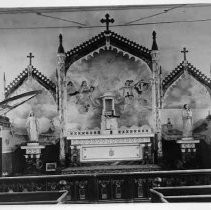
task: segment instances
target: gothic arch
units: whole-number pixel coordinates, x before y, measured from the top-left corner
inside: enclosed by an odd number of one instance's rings
[[[124,56],[126,53],[129,57],[129,58],[133,57],[136,60],[141,60],[145,62],[149,67],[152,71],[152,62],[151,51],[148,49],[115,33],[111,31],[104,31],[96,36],[67,52],[66,51],[65,68],[66,72],[67,72],[70,66],[75,62],[85,57],[85,58],[89,56],[93,56],[94,53],[99,53],[101,49],[102,50],[104,51],[109,50],[115,50],[118,52],[122,52]]]
[[[182,75],[186,72],[190,75],[206,88],[210,95],[211,97],[211,79],[209,78],[205,75],[199,70],[190,63],[186,61],[183,61],[169,74],[163,79],[162,86],[162,91],[163,99],[165,99],[171,87],[173,87],[176,82],[180,79]]]
[[[45,76],[35,68],[32,65],[32,69],[30,73],[28,68],[27,68],[20,73],[5,89],[5,96],[6,98],[10,96],[18,87],[20,87],[29,76],[33,77],[37,82],[51,93],[54,99],[55,99],[56,95],[56,86],[54,82],[53,82]],[[28,74],[30,74],[31,73],[31,75]]]

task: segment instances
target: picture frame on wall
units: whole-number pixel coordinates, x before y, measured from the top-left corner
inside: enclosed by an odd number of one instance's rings
[[[55,162],[51,162],[53,163],[46,163],[46,171],[49,172],[56,171],[57,167],[57,163]]]

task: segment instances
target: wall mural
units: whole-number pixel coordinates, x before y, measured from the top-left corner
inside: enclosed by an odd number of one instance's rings
[[[100,128],[101,115],[102,111],[102,101],[101,96],[108,91],[112,91],[115,96],[115,104],[116,114],[119,115],[118,122],[120,127],[140,126],[144,124],[151,125],[151,71],[147,65],[143,62],[136,62],[121,54],[110,51],[105,51],[88,60],[83,60],[81,63],[77,62],[71,66],[67,73],[67,114],[68,128],[73,129],[91,129]]]

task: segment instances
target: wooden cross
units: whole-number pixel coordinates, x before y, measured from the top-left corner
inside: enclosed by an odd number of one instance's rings
[[[30,52],[28,56],[26,57],[29,58],[29,65],[33,64],[32,63],[32,58],[34,58],[34,57],[31,52]]]
[[[184,47],[182,51],[180,52],[184,54],[184,61],[186,61],[186,53],[190,52],[187,50],[186,51],[186,47]]]
[[[109,23],[114,23],[114,19],[113,18],[109,19],[110,15],[108,14],[106,14],[105,17],[105,19],[101,19],[101,23],[106,23],[106,31],[109,31]]]

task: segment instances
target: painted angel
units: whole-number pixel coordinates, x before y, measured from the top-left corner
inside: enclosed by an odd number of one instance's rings
[[[134,88],[139,95],[141,95],[143,92],[148,90],[150,86],[150,82],[146,82],[143,80],[138,81],[135,85],[134,83]]]
[[[133,83],[135,82],[132,80],[126,80],[125,85],[126,86],[122,87],[123,91],[123,95],[125,99],[126,104],[131,104],[132,100],[133,102],[134,96],[134,92],[133,94],[134,87]]]
[[[79,88],[78,89],[74,86],[73,82],[69,81],[67,87],[67,92],[69,96],[75,96],[76,98],[76,102],[74,103],[81,105],[81,110],[84,112],[88,112],[91,106],[94,107],[98,106],[98,104],[96,100],[94,98],[93,94],[96,88],[92,85],[89,86],[86,81],[82,81],[82,82]]]
[[[146,82],[143,80],[141,80],[135,83],[133,80],[126,80],[124,87],[120,88],[120,90],[123,90],[123,94],[122,95],[124,98],[124,109],[125,109],[127,105],[131,105],[133,102],[136,95],[138,96],[140,96],[144,93],[143,92],[148,90],[150,86],[150,82]],[[140,102],[145,105],[147,104],[147,100],[143,98],[142,100],[140,97],[139,98]]]

